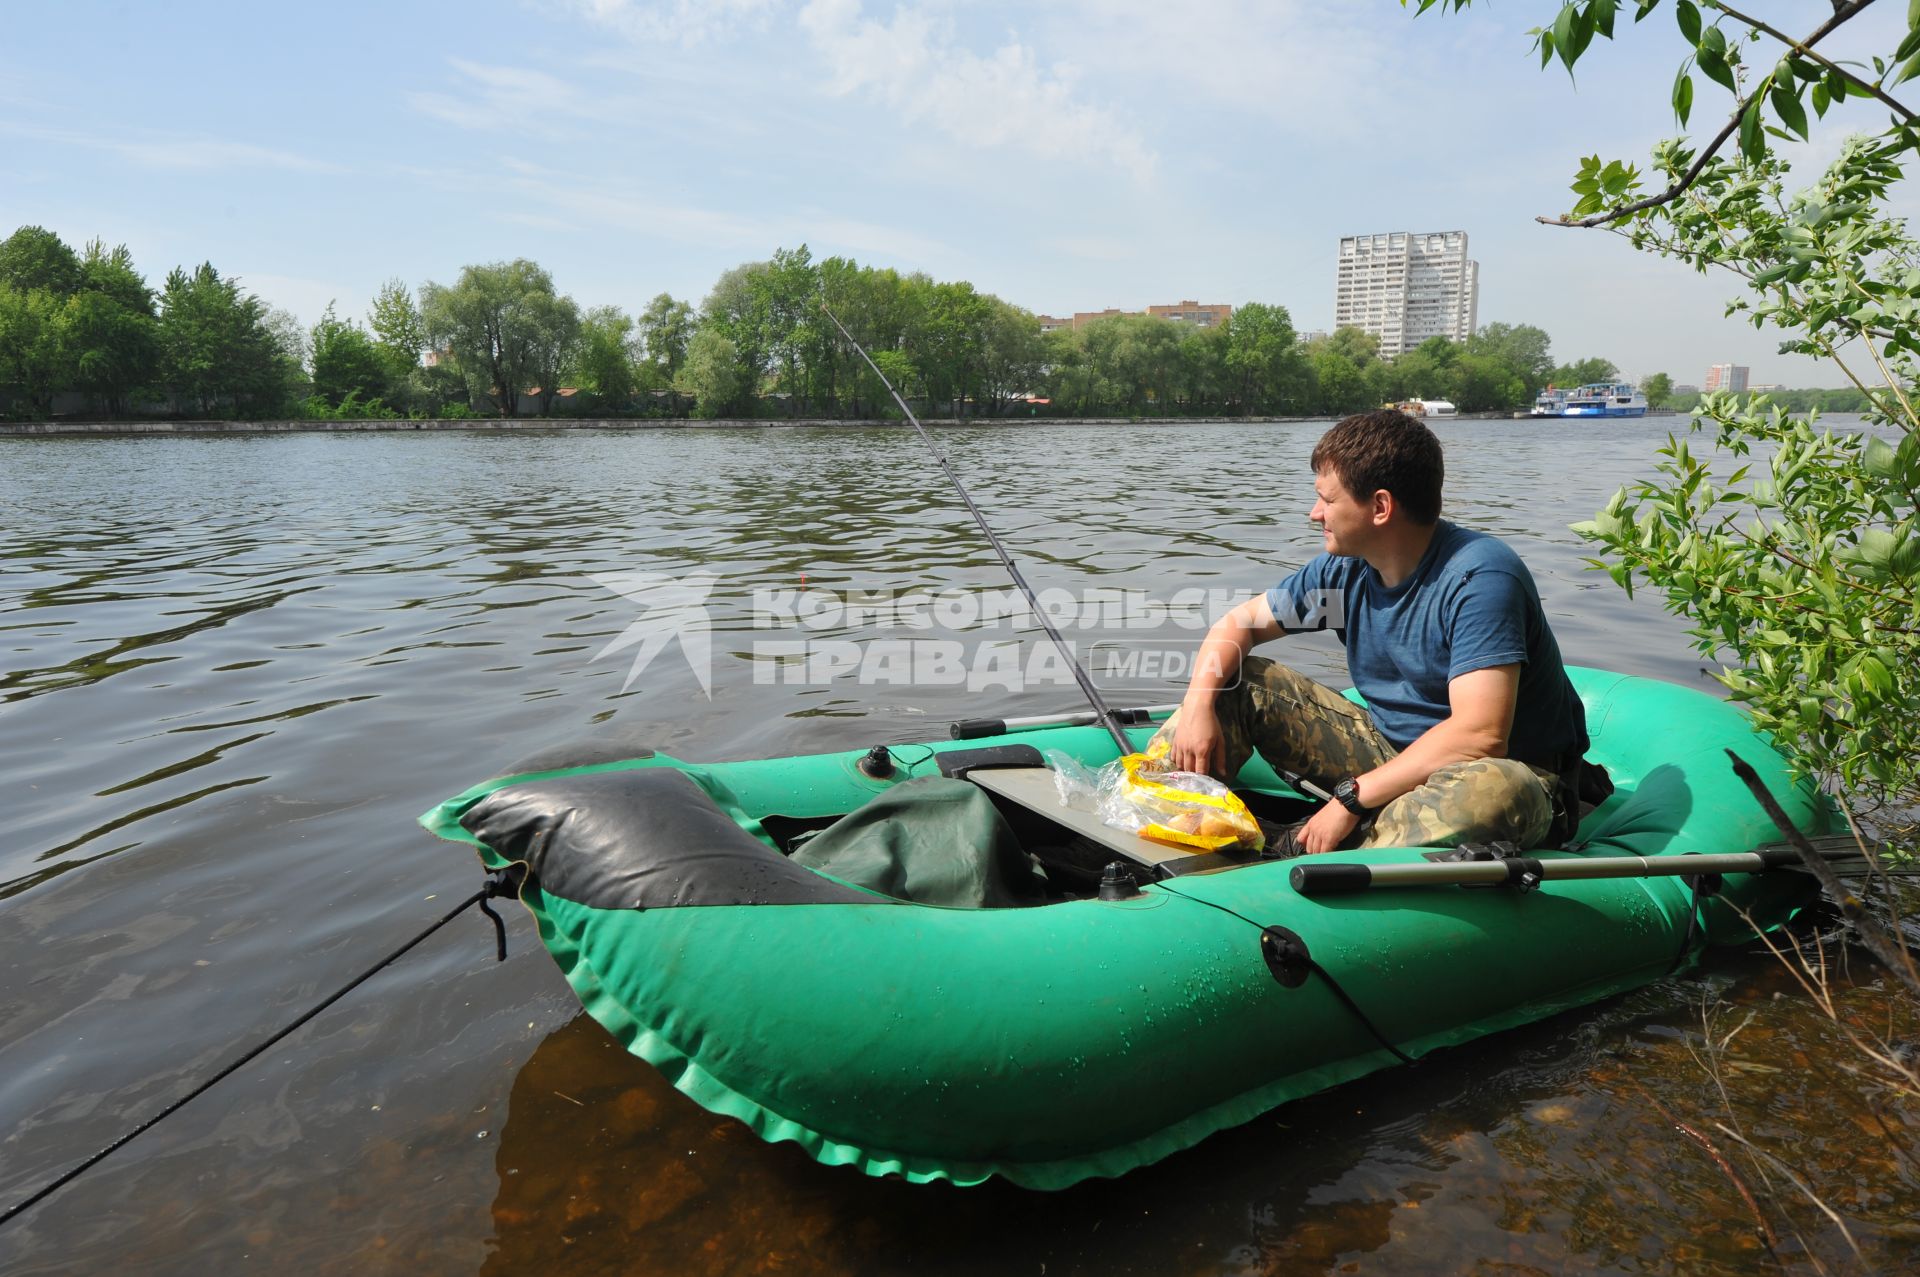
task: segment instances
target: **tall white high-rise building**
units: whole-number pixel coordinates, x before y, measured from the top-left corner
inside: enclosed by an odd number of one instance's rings
[[[1463,342],[1477,327],[1478,263],[1468,258],[1468,236],[1463,230],[1429,233],[1393,232],[1343,237],[1340,242],[1334,325],[1357,327],[1379,337],[1381,356],[1391,359],[1437,335]]]

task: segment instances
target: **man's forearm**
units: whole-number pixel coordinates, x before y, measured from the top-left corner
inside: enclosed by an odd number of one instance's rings
[[[1243,659],[1253,645],[1253,634],[1230,612],[1211,626],[1195,657],[1195,670],[1183,701],[1184,705],[1212,707],[1216,695],[1238,675]]]
[[[1377,808],[1423,785],[1435,771],[1450,764],[1506,755],[1506,740],[1492,729],[1464,722],[1454,716],[1430,728],[1396,756],[1376,768],[1357,777],[1360,802],[1368,808]]]

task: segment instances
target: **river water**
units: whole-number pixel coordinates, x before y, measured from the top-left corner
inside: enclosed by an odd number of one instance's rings
[[[606,732],[692,759],[738,758],[940,737],[952,718],[1076,708],[1073,686],[809,682],[759,649],[768,597],[1001,589],[1003,573],[915,437],[898,429],[772,429],[0,440],[0,962],[0,1208],[104,1144],[370,965],[479,885],[471,855],[416,828],[419,811],[535,750]],[[136,1272],[899,1272],[1742,1272],[1767,1267],[1891,1270],[1920,1257],[1913,1117],[1842,1077],[1857,1057],[1777,962],[1739,950],[1656,986],[1292,1105],[1148,1169],[1056,1194],[903,1186],[821,1166],[697,1109],[586,1019],[515,908],[507,963],[494,963],[490,927],[471,913],[0,1234],[7,1273]],[[1317,550],[1306,459],[1321,425],[957,427],[938,436],[1038,588],[1253,592]],[[1450,517],[1505,536],[1530,563],[1567,659],[1710,688],[1677,620],[1588,570],[1567,526],[1649,466],[1669,423],[1447,422]],[[603,580],[699,581],[711,627],[710,687],[687,652],[599,654],[643,609]],[[1834,981],[1840,1013],[1912,1038],[1862,961]],[[1176,700],[1178,681],[1136,670],[1114,698],[1134,704]],[[1338,683],[1339,649],[1303,638],[1287,659]],[[875,628],[829,617],[804,637],[858,643]],[[915,637],[981,639],[957,620]],[[1726,1169],[1674,1123],[1716,1142]]]

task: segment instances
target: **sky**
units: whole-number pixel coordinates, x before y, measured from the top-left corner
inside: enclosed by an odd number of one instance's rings
[[[1543,327],[1561,360],[1603,355],[1635,378],[1659,371],[1696,385],[1715,361],[1749,364],[1755,381],[1839,386],[1838,369],[1777,352],[1777,337],[1722,314],[1736,283],[1634,251],[1614,235],[1537,225],[1534,215],[1564,212],[1580,155],[1643,162],[1652,143],[1677,131],[1666,101],[1681,50],[1669,6],[1583,58],[1577,79],[1538,64],[1525,31],[1556,12],[1554,0],[1483,1],[1464,14],[1414,16],[1395,0],[897,0],[343,0],[331,5],[0,0],[0,236],[25,223],[128,247],[151,282],[204,259],[310,325],[329,303],[358,318],[383,280],[452,282],[465,264],[531,257],[583,306],[614,304],[634,313],[660,291],[698,303],[722,271],[787,246],[960,280],[1042,314],[1193,300],[1284,304],[1301,331],[1331,327],[1338,238],[1353,233],[1465,229],[1481,271],[1480,319]],[[1789,153],[1810,177],[1850,130],[1873,130],[1884,116],[1855,104]],[[1799,31],[1829,9],[1811,0],[1753,0],[1756,16]],[[1851,47],[1888,42],[1906,7],[1887,3],[1852,23]],[[1717,122],[1726,100],[1702,83],[1693,122]]]

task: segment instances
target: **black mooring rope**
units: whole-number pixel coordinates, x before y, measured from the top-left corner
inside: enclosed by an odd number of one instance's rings
[[[1415,1063],[1414,1057],[1409,1056],[1381,1032],[1352,996],[1347,993],[1335,977],[1308,954],[1304,954],[1306,964],[1320,978],[1360,1025],[1386,1050],[1406,1065]],[[1179,891],[1163,880],[1153,885],[1179,897],[1217,909],[1246,923],[1264,933],[1267,928],[1230,907]]]
[[[292,1034],[372,976],[400,958],[460,914],[477,903],[495,925],[497,960],[504,961],[506,954],[504,921],[486,903],[490,897],[517,893],[520,876],[505,872],[489,879],[487,885],[318,1004],[175,1101],[21,1201],[0,1212],[0,1226],[46,1198]]]

